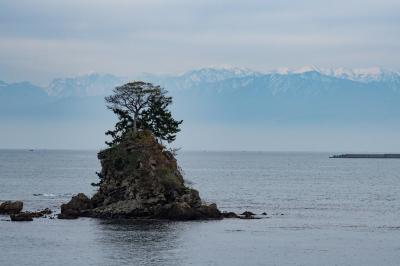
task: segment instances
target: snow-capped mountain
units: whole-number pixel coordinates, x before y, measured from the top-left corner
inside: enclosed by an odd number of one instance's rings
[[[257,76],[261,76],[262,73],[254,71],[244,68],[230,68],[224,67],[226,68],[202,68],[186,72],[180,75],[180,79],[181,78],[194,82],[206,82],[208,83],[213,82],[217,82],[223,80],[234,78],[252,77]]]
[[[45,90],[47,91],[50,96],[65,97],[76,96],[78,97],[93,96],[109,94],[114,87],[122,84],[128,79],[108,74],[90,73],[92,74],[88,74],[74,77],[62,78],[58,78],[53,80]]]
[[[226,90],[231,91],[246,88],[252,90],[264,90],[273,92],[274,95],[285,92],[296,90],[301,90],[305,93],[317,93],[321,90],[329,90],[331,84],[339,80],[355,82],[360,86],[368,85],[400,91],[400,73],[395,71],[375,67],[362,69],[332,68],[320,68],[313,66],[307,66],[296,69],[282,68],[264,72],[255,71],[244,68],[228,68],[230,67],[217,68],[207,67],[188,71],[181,74],[143,74],[134,76],[130,79],[109,74],[102,74],[94,73],[73,77],[54,79],[45,89],[50,96],[65,97],[70,97],[103,96],[109,94],[114,87],[122,84],[130,80],[141,80],[160,85],[171,91],[190,90],[196,88],[202,88],[205,90],[212,87],[219,92]]]
[[[232,67],[233,68],[225,67],[221,67],[217,68],[211,67],[201,68],[174,75],[168,74],[150,74],[148,73],[136,76],[135,79],[143,80],[146,81],[161,85],[170,90],[183,90],[191,88],[200,84],[209,84],[231,79],[244,78],[248,78],[261,77],[263,74],[260,72],[249,70],[251,69]]]
[[[182,133],[190,135],[188,139],[197,141],[195,136],[202,137],[203,126],[210,129],[209,136],[228,133],[221,133],[216,126],[232,129],[253,129],[253,133],[245,134],[245,138],[259,134],[258,129],[265,127],[263,138],[274,138],[267,133],[272,129],[282,127],[285,134],[298,134],[296,128],[311,128],[307,133],[317,138],[322,137],[312,129],[329,127],[334,131],[338,128],[355,128],[361,138],[372,128],[380,129],[380,132],[396,132],[396,125],[400,125],[400,76],[398,72],[378,68],[366,69],[323,69],[310,66],[294,69],[283,68],[262,73],[241,68],[206,68],[193,70],[180,74],[173,75],[145,74],[132,77],[128,80],[141,80],[160,85],[167,89],[173,97],[172,111],[175,118],[184,120]],[[127,82],[128,78],[119,77],[114,75],[92,73],[73,77],[55,79],[46,87],[36,86],[28,82],[10,83],[0,81],[0,120],[1,130],[8,129],[20,134],[22,139],[36,134],[40,139],[44,136],[56,139],[69,139],[72,144],[78,139],[84,141],[92,140],[96,134],[100,146],[104,139],[103,132],[113,127],[117,118],[105,107],[104,96],[109,95],[114,87]],[[289,133],[287,128],[293,128]]]
[[[263,73],[239,68],[203,68],[175,75],[142,74],[129,80],[141,80],[159,85],[167,89],[174,98],[174,109],[185,118],[191,120],[195,117],[207,120],[236,120],[256,118],[263,120],[283,120],[324,118],[345,120],[351,117],[360,119],[400,117],[400,76],[398,72],[375,68],[371,69],[324,69],[313,67],[305,67],[298,69],[280,69]],[[75,77],[54,79],[45,89],[28,83],[18,83],[10,84],[0,81],[0,116],[8,117],[17,113],[31,115],[40,109],[42,114],[52,114],[53,117],[78,115],[82,117],[85,112],[103,116],[108,113],[104,104],[104,96],[109,95],[114,87],[126,83],[129,79],[109,74],[92,73]]]
[[[347,68],[321,68],[314,66],[305,66],[300,68],[294,69],[286,68],[282,68],[273,70],[266,73],[275,73],[284,75],[295,74],[300,74],[310,72],[317,72],[323,75],[344,79],[368,83],[368,82],[383,81],[391,81],[400,77],[400,72],[391,70],[378,67],[364,68],[357,68],[353,69]]]
[[[380,83],[386,87],[393,89],[400,89],[400,73],[398,72],[375,67],[375,68],[356,69],[336,68],[320,68],[313,66],[307,66],[295,69],[285,68],[280,68],[273,70],[264,72],[254,71],[248,69],[236,68],[204,68],[193,70],[177,75],[153,75],[149,74],[140,76],[139,79],[147,80],[164,86],[170,90],[189,89],[200,85],[213,84],[217,83],[223,87],[222,81],[226,81],[235,88],[243,86],[256,80],[269,80],[273,81],[280,80],[290,80],[302,77],[310,82],[310,87],[313,87],[313,82],[320,81],[331,82],[331,78],[357,82],[364,83]],[[268,88],[277,91],[287,91],[288,89],[280,86],[281,82],[275,85],[279,87]],[[236,81],[232,85],[232,80]],[[294,83],[289,86],[295,86]]]
[[[174,75],[145,74],[134,76],[129,79],[109,74],[100,74],[94,73],[72,77],[55,79],[46,87],[36,86],[28,82],[10,83],[0,81],[0,128],[18,134],[22,140],[28,137],[40,139],[44,137],[59,140],[69,139],[69,143],[89,142],[96,138],[99,146],[103,143],[104,137],[103,132],[113,127],[116,121],[116,116],[105,107],[104,96],[110,94],[113,88],[130,80],[141,80],[164,86],[173,98],[171,109],[175,118],[184,120],[182,131],[191,142],[203,137],[204,128],[209,129],[208,136],[229,134],[230,130],[241,129],[245,133],[244,138],[263,134],[262,138],[274,138],[268,131],[281,127],[284,134],[298,134],[297,129],[308,128],[307,135],[317,138],[323,137],[313,128],[331,128],[326,131],[332,137],[337,128],[354,128],[361,139],[365,134],[376,134],[370,139],[386,137],[381,132],[396,132],[396,125],[400,125],[400,80],[399,73],[382,69],[324,69],[313,67],[305,67],[297,69],[279,69],[262,73],[246,69],[232,68],[205,68]],[[380,134],[369,132],[371,128],[380,130]],[[228,127],[227,131],[218,131],[217,127]],[[259,128],[264,128],[264,133],[259,132]],[[330,137],[325,136],[328,142]]]
[[[232,68],[206,68],[189,71],[179,75],[150,75],[139,77],[145,80],[163,86],[171,91],[201,89],[206,91],[212,88],[217,92],[228,91],[235,91],[243,89],[255,91],[261,91],[270,92],[274,95],[287,92],[293,92],[307,94],[313,94],[334,89],[340,90],[340,87],[332,84],[346,83],[354,87],[366,87],[371,86],[383,89],[390,89],[396,91],[400,91],[400,75],[398,72],[386,70],[378,68],[362,69],[346,69],[342,68],[334,69],[319,68],[311,66],[308,66],[296,69],[283,68],[262,73],[248,69]]]

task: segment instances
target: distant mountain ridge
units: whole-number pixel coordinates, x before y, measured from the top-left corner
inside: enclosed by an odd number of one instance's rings
[[[68,97],[75,96],[80,97],[102,95],[108,94],[113,87],[123,84],[127,79],[127,78],[118,77],[110,74],[91,73],[91,74],[82,75],[77,77],[61,78],[54,79],[45,89],[50,96],[64,97]]]
[[[36,115],[44,119],[51,116],[54,120],[57,117],[81,118],[85,116],[99,119],[108,112],[105,107],[104,96],[110,94],[113,88],[130,80],[142,80],[156,84],[166,88],[174,98],[174,110],[185,119],[193,120],[238,123],[245,121],[263,122],[268,121],[329,121],[334,120],[339,121],[367,119],[397,119],[400,115],[400,76],[398,72],[378,68],[364,69],[320,69],[312,66],[298,69],[280,69],[264,73],[241,68],[203,68],[176,75],[144,74],[129,78],[106,74],[93,73],[72,77],[55,79],[46,87],[39,87],[28,82],[8,84],[0,81],[0,117],[11,117],[17,114],[28,117]]]
[[[261,81],[270,80],[268,84],[273,87],[264,87],[274,92],[283,91],[288,91],[288,88],[279,88],[283,80],[290,80],[294,77],[303,77],[310,82],[310,87],[313,87],[313,82],[331,82],[331,78],[341,79],[369,84],[370,83],[376,83],[384,87],[394,89],[400,89],[400,74],[399,72],[376,67],[372,68],[358,69],[337,68],[333,69],[324,68],[320,68],[313,66],[306,66],[298,69],[280,68],[265,72],[254,71],[249,69],[233,67],[234,68],[202,68],[188,71],[184,73],[175,75],[169,74],[153,74],[147,73],[134,76],[130,78],[118,76],[111,74],[90,73],[73,77],[59,78],[52,80],[48,86],[42,88],[49,96],[64,97],[74,97],[101,96],[109,94],[114,87],[122,84],[131,80],[140,80],[152,82],[164,86],[169,90],[176,90],[187,89],[212,83],[217,83],[224,87],[222,83],[225,81],[230,85],[236,87],[247,87],[247,84],[253,83],[257,80]],[[13,85],[0,80],[0,88]],[[32,84],[30,84],[35,87],[40,87]]]
[[[395,136],[400,120],[400,76],[398,72],[381,69],[353,70],[335,69],[329,70],[312,67],[306,67],[299,69],[279,69],[265,73],[239,68],[203,68],[175,75],[155,74],[144,74],[131,77],[122,77],[110,74],[93,73],[71,77],[54,79],[48,86],[37,86],[29,82],[8,83],[0,80],[0,130],[3,140],[3,147],[23,147],[38,143],[44,147],[100,147],[104,142],[104,132],[113,127],[117,117],[105,107],[104,96],[110,94],[113,88],[130,80],[143,80],[165,87],[173,97],[172,112],[177,119],[183,119],[182,132],[178,138],[186,139],[184,146],[203,150],[203,144],[210,149],[218,149],[220,143],[243,143],[242,149],[247,149],[246,143],[257,140],[254,149],[263,143],[286,142],[290,145],[303,145],[301,139],[307,140],[312,144],[316,138],[322,140],[321,146],[337,137],[336,144],[346,140],[350,143],[365,140],[365,146],[379,138],[386,138],[391,134]],[[346,129],[353,132],[353,137],[349,141]],[[342,135],[337,135],[338,128],[344,130]],[[292,141],[302,134],[298,143]],[[391,142],[396,142],[396,137],[391,137]],[[231,142],[236,134],[237,140]],[[209,142],[200,142],[206,138]],[[270,149],[268,145],[262,149]],[[286,138],[280,139],[283,134]]]
[[[320,68],[313,66],[305,66],[300,68],[296,69],[283,68],[267,72],[273,74],[273,73],[282,74],[300,74],[308,72],[317,72],[323,75],[334,77],[342,79],[346,79],[356,81],[364,82],[366,83],[376,81],[388,81],[394,79],[399,78],[400,74],[398,71],[395,71],[378,67],[364,68],[357,68],[353,69],[347,68]]]

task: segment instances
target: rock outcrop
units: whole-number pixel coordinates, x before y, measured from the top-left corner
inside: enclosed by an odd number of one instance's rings
[[[21,201],[6,201],[0,204],[0,214],[16,214],[20,212],[23,208],[23,202]]]
[[[92,203],[90,199],[85,195],[83,193],[79,193],[78,195],[72,197],[72,198],[69,203],[63,204],[61,206],[61,212],[58,216],[59,219],[75,219],[82,215],[83,210],[84,211],[92,208]]]
[[[98,153],[102,169],[99,174],[100,180],[98,192],[89,200],[82,194],[77,195],[68,203],[62,206],[59,218],[74,218],[81,216],[104,218],[141,218],[181,220],[212,219],[221,219],[222,215],[215,204],[208,205],[203,203],[197,190],[185,186],[183,178],[173,154],[165,149],[148,131],[142,131],[136,134],[130,134],[119,144]]]

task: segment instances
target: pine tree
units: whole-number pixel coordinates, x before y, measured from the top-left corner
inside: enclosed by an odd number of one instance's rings
[[[127,111],[125,111],[118,109],[115,108],[111,110],[118,116],[118,120],[120,120],[115,124],[115,128],[116,129],[107,131],[105,134],[111,136],[113,141],[109,142],[105,141],[108,146],[112,146],[119,143],[122,139],[123,137],[129,130],[133,128],[133,120],[129,115]]]
[[[181,131],[179,127],[183,120],[178,121],[173,118],[171,113],[168,109],[168,107],[172,102],[172,97],[166,96],[167,91],[161,89],[160,93],[152,97],[151,96],[149,108],[144,112],[141,122],[144,128],[149,129],[158,139],[167,141],[169,143],[173,142],[176,138],[176,134]]]
[[[179,126],[183,121],[178,121],[173,118],[171,113],[168,108],[172,101],[172,97],[167,96],[167,91],[158,86],[154,86],[150,83],[140,82],[132,82],[116,88],[113,90],[114,94],[105,98],[109,108],[118,116],[118,121],[115,125],[115,129],[107,131],[106,134],[112,137],[112,141],[105,144],[112,146],[121,142],[122,138],[131,130],[135,133],[139,130],[148,130],[152,132],[154,136],[162,142],[163,140],[171,143],[176,139],[176,135],[180,130]]]

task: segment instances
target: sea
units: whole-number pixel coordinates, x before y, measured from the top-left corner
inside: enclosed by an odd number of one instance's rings
[[[253,220],[227,219],[215,221],[196,221],[182,222],[160,221],[110,220],[83,218],[75,220],[64,220],[39,218],[31,222],[11,222],[8,216],[0,216],[0,265],[102,265],[106,266],[119,265],[272,265],[400,265],[400,159],[329,159],[332,153],[286,152],[200,152],[180,151],[178,157],[187,184],[199,191],[204,201],[216,203],[221,210],[238,212],[250,211],[262,218]],[[60,205],[68,201],[72,195],[83,192],[89,196],[97,189],[90,184],[98,181],[96,173],[100,168],[96,151],[46,150],[0,150],[0,200],[23,200],[25,210],[50,208],[56,213],[60,211]]]

